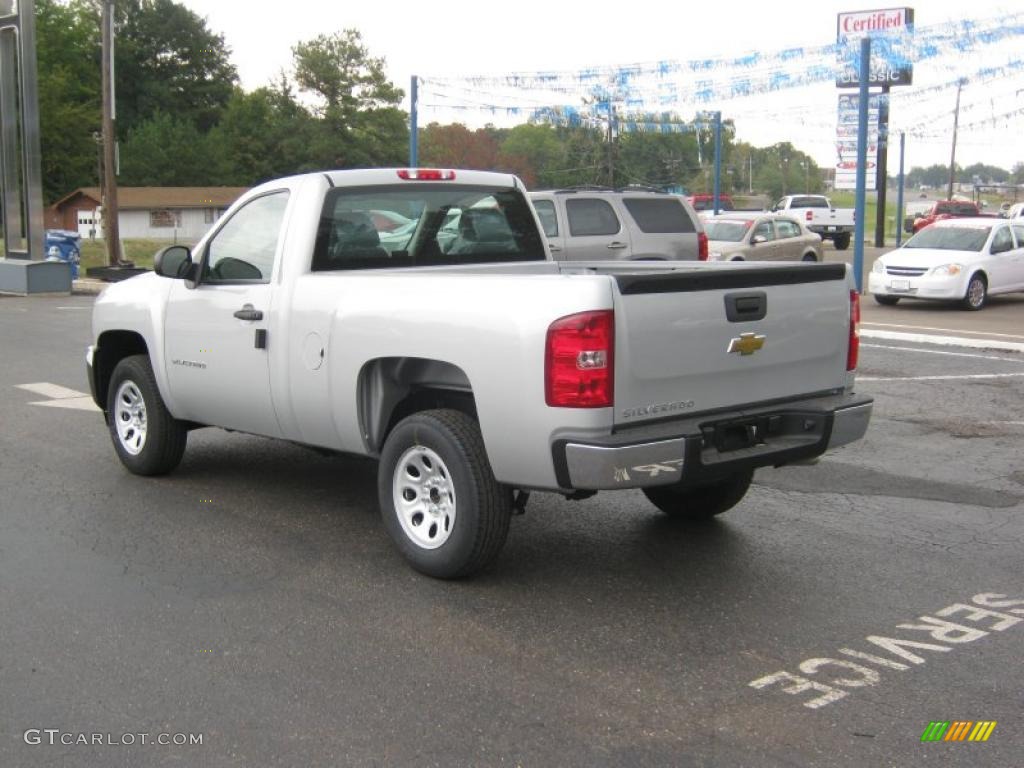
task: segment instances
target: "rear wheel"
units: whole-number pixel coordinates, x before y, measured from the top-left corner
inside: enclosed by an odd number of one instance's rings
[[[961,303],[962,308],[969,311],[976,311],[982,309],[986,302],[987,298],[987,284],[984,276],[980,273],[975,273],[970,277],[965,295]]]
[[[899,301],[901,297],[897,296],[874,294],[874,300],[879,304],[885,306],[895,306]]]
[[[400,421],[387,438],[381,456],[378,474],[379,501],[384,525],[396,546],[413,568],[434,578],[451,579],[468,576],[482,569],[498,555],[507,536],[512,510],[511,489],[497,482],[490,467],[479,426],[475,420],[460,411],[437,409],[414,414]]]
[[[730,509],[742,500],[749,488],[753,475],[753,470],[748,470],[710,484],[694,487],[676,485],[658,486],[643,489],[645,496],[663,512],[674,519],[697,520],[707,520]]]
[[[851,236],[849,233],[842,233],[834,235],[833,239],[834,246],[838,250],[846,250],[850,244]]]
[[[157,387],[149,359],[147,355],[134,355],[121,360],[112,373],[107,399],[109,428],[112,440],[119,459],[129,471],[141,475],[157,475],[169,473],[179,464],[185,450],[187,438],[187,429],[168,412]]]

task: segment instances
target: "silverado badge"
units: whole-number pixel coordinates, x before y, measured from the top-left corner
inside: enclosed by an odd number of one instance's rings
[[[741,334],[739,337],[731,339],[727,352],[730,354],[734,353],[738,353],[742,356],[748,356],[761,349],[764,345],[766,338],[764,335],[759,335],[752,332]]]

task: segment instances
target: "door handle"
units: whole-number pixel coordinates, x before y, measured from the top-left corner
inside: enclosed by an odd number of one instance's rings
[[[617,241],[613,241],[607,245],[607,249],[623,249],[627,247],[626,243],[619,242]]]
[[[245,304],[242,309],[233,313],[235,318],[247,321],[258,321],[263,319],[263,315],[262,311],[254,309],[252,304]]]
[[[552,252],[558,252],[562,250],[560,246],[557,245],[550,242],[549,243],[549,250]]]

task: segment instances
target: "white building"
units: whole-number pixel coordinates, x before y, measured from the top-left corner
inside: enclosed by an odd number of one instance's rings
[[[243,187],[119,187],[118,193],[120,239],[142,239],[163,240],[188,244],[196,242],[237,198],[248,190]],[[82,238],[102,238],[102,221],[101,190],[97,188],[80,188],[54,203],[46,212],[46,228],[78,231]]]

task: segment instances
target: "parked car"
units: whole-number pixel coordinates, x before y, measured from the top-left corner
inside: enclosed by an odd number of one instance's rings
[[[643,190],[615,190],[599,188],[571,188],[554,191],[535,191],[530,193],[530,199],[541,221],[553,258],[563,260],[707,260],[707,241],[702,222],[694,210],[682,196]]]
[[[1006,216],[1009,219],[1015,219],[1024,218],[1024,203],[1014,203],[1008,210]]]
[[[875,261],[869,277],[869,290],[880,305],[896,305],[902,298],[958,300],[965,310],[979,310],[985,305],[988,295],[1024,291],[1024,222],[1018,223],[1001,219],[976,217],[939,220],[915,234],[901,248],[884,254]]]
[[[913,232],[918,232],[936,221],[952,218],[960,218],[986,216],[991,216],[982,213],[978,206],[973,202],[965,200],[944,200],[932,202],[930,206],[921,216],[917,217],[913,224]]]
[[[836,209],[826,196],[805,194],[784,196],[771,209],[775,212],[784,212],[801,219],[809,230],[821,236],[822,240],[831,240],[837,250],[845,250],[850,244],[855,228],[855,209]]]
[[[905,232],[909,234],[914,233],[914,225],[916,221],[925,215],[931,208],[933,204],[929,201],[913,201],[906,204],[904,212],[903,227]]]
[[[499,555],[513,515],[522,512],[531,493],[547,491],[578,500],[603,490],[640,489],[655,507],[676,519],[707,520],[741,501],[756,469],[807,461],[866,434],[873,400],[853,393],[859,345],[859,297],[847,264],[708,264],[689,261],[554,263],[522,182],[510,174],[421,168],[332,171],[269,181],[242,195],[193,249],[170,245],[155,256],[154,271],[109,286],[94,304],[86,373],[117,456],[128,471],[141,475],[169,474],[181,461],[191,429],[213,426],[375,459],[382,526],[412,567],[438,578],[468,576]],[[626,195],[620,202],[647,228],[678,226],[679,197]],[[382,247],[369,210],[419,211],[417,232],[399,249]],[[456,208],[460,242],[444,254],[437,234]],[[217,452],[205,452],[202,462],[215,467]]]
[[[700,214],[707,212],[714,213],[714,194],[696,194],[688,197],[687,200],[695,210]],[[735,210],[734,202],[729,194],[719,194],[719,211],[729,212]]]
[[[709,242],[709,260],[750,261],[781,260],[815,262],[823,260],[821,236],[809,231],[797,218],[779,214],[746,214],[735,212],[704,220],[705,229]]]

